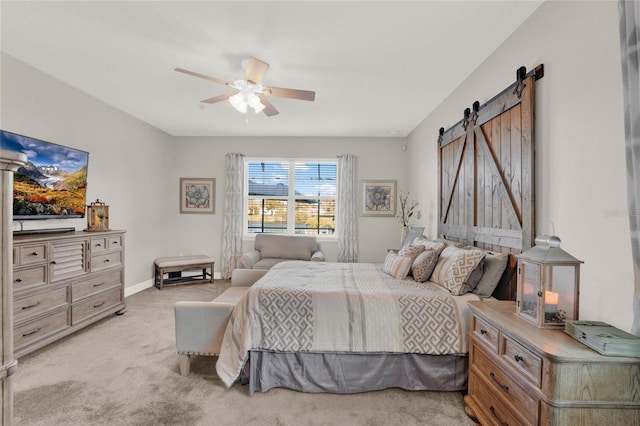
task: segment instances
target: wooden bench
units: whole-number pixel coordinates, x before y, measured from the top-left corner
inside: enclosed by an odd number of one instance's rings
[[[214,259],[204,255],[195,255],[193,256],[165,257],[155,259],[155,273],[154,286],[162,290],[164,286],[206,283],[213,283]],[[183,277],[182,272],[201,270],[201,274],[184,276]],[[168,278],[164,278],[164,274],[168,274]],[[207,269],[211,270],[208,273]]]

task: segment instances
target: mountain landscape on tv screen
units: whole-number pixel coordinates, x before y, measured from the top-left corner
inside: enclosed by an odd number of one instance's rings
[[[13,195],[13,214],[18,219],[57,217],[83,217],[85,213],[87,177],[88,153],[83,151],[12,133],[2,130],[1,135],[1,142],[2,148],[27,154],[27,164],[19,168],[14,176]]]
[[[58,168],[38,167],[30,162],[25,166],[19,168],[14,177],[14,215],[41,215],[72,216],[83,215],[85,208],[85,199],[87,175],[87,166],[71,173]]]

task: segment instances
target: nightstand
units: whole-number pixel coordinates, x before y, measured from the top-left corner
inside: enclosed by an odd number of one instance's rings
[[[470,302],[472,317],[470,334],[468,394],[465,399],[467,413],[484,425],[585,425],[589,424],[626,425],[640,425],[640,359],[602,356],[559,330],[539,328],[515,316],[515,303],[510,301]]]

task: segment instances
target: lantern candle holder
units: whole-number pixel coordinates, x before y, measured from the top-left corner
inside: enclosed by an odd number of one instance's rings
[[[109,206],[97,198],[96,201],[91,203],[87,207],[87,229],[84,231],[94,232],[109,231]]]
[[[535,246],[518,256],[516,314],[540,328],[564,328],[566,320],[578,320],[579,285],[579,269],[582,262],[560,248],[561,239],[556,236],[540,236],[535,239]]]

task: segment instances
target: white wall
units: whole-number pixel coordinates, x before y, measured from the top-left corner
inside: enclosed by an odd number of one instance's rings
[[[179,137],[174,140],[171,162],[172,184],[170,188],[176,201],[170,221],[173,229],[170,234],[170,248],[174,253],[205,252],[220,260],[222,240],[220,235],[222,228],[224,196],[224,177],[225,155],[230,152],[239,152],[250,158],[316,158],[320,159],[335,158],[341,154],[354,154],[358,156],[358,179],[383,179],[398,180],[398,185],[402,188],[407,178],[408,151],[402,150],[407,141],[403,138],[279,138]],[[361,262],[383,262],[387,248],[398,247],[400,238],[400,225],[395,218],[377,217],[359,217],[359,258]],[[216,178],[216,215],[178,214],[179,177],[203,177]],[[337,244],[334,238],[320,238],[322,248],[330,261],[337,260]],[[252,240],[245,240],[245,247],[252,247]],[[216,270],[220,270],[221,265],[216,264]]]
[[[632,304],[633,282],[625,172],[623,106],[618,25],[617,2],[546,2],[502,45],[486,60],[431,114],[409,136],[412,192],[419,195],[423,205],[434,206],[429,211],[425,222],[432,236],[437,230],[437,134],[440,127],[448,128],[462,118],[462,112],[476,100],[483,103],[515,80],[515,71],[521,64],[531,69],[542,62],[545,67],[545,76],[536,84],[536,234],[554,234],[561,238],[563,249],[585,262],[581,269],[580,318],[606,321],[622,329],[630,330],[633,318]]]
[[[167,196],[171,174],[168,170],[167,153],[171,148],[171,136],[138,120],[3,53],[1,57],[1,79],[2,89],[0,123],[2,129],[90,152],[89,159],[87,196],[89,202],[98,198],[110,205],[110,228],[126,230],[126,285],[131,286],[151,279],[153,259],[161,254],[165,238],[164,230],[168,219],[167,206],[174,204],[176,198]],[[75,227],[77,231],[86,228],[85,219],[25,221],[24,229]],[[19,229],[18,224],[14,222],[14,229]]]

